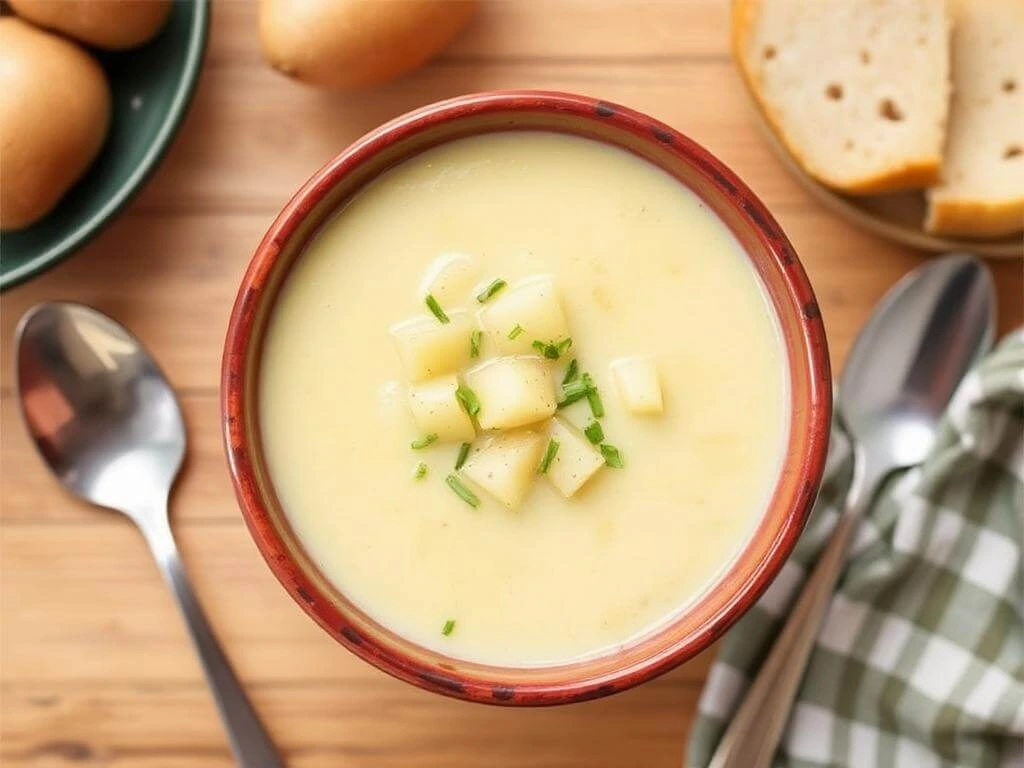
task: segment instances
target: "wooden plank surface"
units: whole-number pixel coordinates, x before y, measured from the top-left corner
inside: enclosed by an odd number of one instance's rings
[[[835,363],[840,364],[857,329],[885,288],[924,257],[860,232],[821,209],[783,172],[759,137],[727,53],[727,4],[718,0],[611,2],[524,0],[486,2],[470,29],[434,64],[389,86],[358,94],[326,94],[287,82],[262,65],[255,39],[255,6],[242,0],[216,2],[210,49],[193,109],[162,168],[122,216],[82,252],[53,272],[4,296],[0,309],[0,425],[0,761],[6,766],[127,766],[181,768],[231,765],[226,741],[183,628],[138,534],[117,516],[85,507],[61,493],[43,469],[19,426],[11,391],[10,340],[19,315],[38,300],[64,298],[91,303],[131,326],[152,349],[180,391],[190,432],[190,456],[173,501],[175,527],[186,563],[215,627],[291,766],[678,766],[710,655],[706,655],[645,686],[602,701],[544,711],[511,711],[463,704],[411,689],[364,665],[320,632],[279,588],[248,538],[232,498],[220,444],[217,393],[218,365],[230,303],[250,254],[279,207],[308,175],[361,133],[409,108],[464,92],[516,86],[580,91],[636,107],[663,119],[712,149],[762,196],[790,234],[819,293]],[[1000,293],[1000,328],[1022,323],[1022,266],[1016,262],[991,263]]]

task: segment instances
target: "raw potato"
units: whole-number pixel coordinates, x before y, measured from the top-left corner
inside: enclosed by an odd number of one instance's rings
[[[449,323],[441,323],[432,315],[415,317],[392,326],[390,332],[395,340],[399,356],[409,379],[415,382],[458,370],[470,361],[471,336],[474,326],[471,316],[463,312],[448,312]]]
[[[810,174],[829,186],[849,193],[866,194],[925,187],[938,181],[949,96],[949,17],[944,0],[734,0],[731,38],[734,57],[769,124],[793,157]]]
[[[533,341],[552,342],[559,341],[570,335],[557,288],[552,278],[545,276],[531,279],[512,288],[505,288],[487,303],[478,313],[478,320],[492,346],[502,354],[527,354],[531,352]],[[508,336],[518,326],[524,330],[512,340]]]
[[[555,387],[550,370],[541,358],[534,356],[515,356],[492,359],[467,372],[465,377],[468,385],[475,393],[480,403],[480,413],[476,416],[482,429],[509,429],[541,421],[553,415],[556,409]]]
[[[606,464],[604,458],[597,448],[590,443],[586,436],[557,417],[551,420],[549,437],[559,443],[558,451],[545,476],[565,498],[572,496]]]
[[[34,24],[54,30],[96,47],[113,50],[133,48],[143,44],[155,36],[167,20],[172,6],[169,0],[8,0],[17,14]]]
[[[0,230],[22,229],[48,213],[71,186],[82,176],[99,152],[109,127],[111,95],[105,75],[97,62],[83,49],[61,37],[48,33],[14,17],[0,18],[0,133],[0,167],[4,176],[0,188]]]
[[[532,485],[546,444],[545,436],[531,431],[520,431],[501,434],[491,438],[479,449],[473,452],[462,469],[464,476],[510,509],[516,509]]]
[[[409,405],[417,425],[422,435],[437,434],[440,441],[472,441],[476,433],[472,420],[455,397],[458,381],[455,375],[448,375],[409,386]]]
[[[478,5],[475,0],[266,0],[260,0],[259,33],[264,56],[273,67],[288,76],[312,85],[343,89],[359,88],[389,81],[420,66],[443,49],[468,22]]]
[[[926,229],[935,234],[988,237],[1009,235],[1024,228],[1024,3],[1019,0],[960,0],[954,4],[953,57],[953,94],[941,184],[929,190]]]
[[[456,306],[464,304],[470,297],[471,290],[479,278],[479,267],[470,255],[457,252],[440,255],[426,272],[420,286],[419,298],[421,302],[428,294],[434,296],[442,306]]]
[[[641,415],[662,413],[663,409],[662,394],[656,366],[652,358],[644,356],[637,356],[617,359],[611,363],[610,367],[620,397],[627,409],[633,413]]]

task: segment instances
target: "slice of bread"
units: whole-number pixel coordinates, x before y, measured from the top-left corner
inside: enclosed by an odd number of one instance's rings
[[[850,193],[865,194],[925,187],[938,182],[949,94],[949,13],[943,0],[733,0],[732,49],[743,75],[776,133],[808,173],[833,188]]]
[[[953,6],[952,78],[953,92],[941,184],[928,191],[927,231],[946,235],[991,236],[1006,235],[1024,229],[1024,0],[959,0]]]

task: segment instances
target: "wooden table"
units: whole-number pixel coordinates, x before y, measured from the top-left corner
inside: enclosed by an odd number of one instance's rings
[[[19,315],[38,300],[62,298],[90,303],[126,323],[149,345],[180,392],[191,438],[190,456],[173,502],[176,532],[190,572],[213,624],[290,766],[560,766],[678,766],[709,661],[708,654],[642,687],[604,700],[549,710],[514,711],[455,702],[397,682],[359,661],[314,626],[276,583],[248,537],[231,493],[220,441],[217,392],[221,345],[234,292],[252,250],[280,206],[313,171],[363,132],[417,105],[466,92],[516,86],[583,92],[630,105],[661,118],[707,146],[746,179],[788,230],[818,291],[836,364],[841,363],[855,333],[884,289],[924,257],[859,231],[821,209],[783,172],[758,135],[727,53],[727,8],[723,0],[676,0],[672,2],[487,2],[469,30],[436,63],[392,85],[354,96],[319,92],[289,82],[264,66],[257,49],[254,5],[240,0],[216,2],[209,52],[194,106],[171,152],[144,191],[114,223],[81,253],[54,271],[4,296],[2,304],[2,486],[0,520],[2,567],[2,753],[4,766],[126,766],[184,768],[232,765],[224,733],[176,611],[138,534],[126,520],[68,499],[48,476],[20,428],[12,395],[10,341]],[[1001,330],[1022,322],[1021,263],[991,263],[999,289]]]

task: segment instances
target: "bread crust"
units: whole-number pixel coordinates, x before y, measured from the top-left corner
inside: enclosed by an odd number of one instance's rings
[[[990,202],[978,200],[974,201],[954,200],[936,200],[930,196],[925,228],[932,234],[952,236],[996,237],[1012,235],[1024,229],[1024,197],[1009,201]]]

